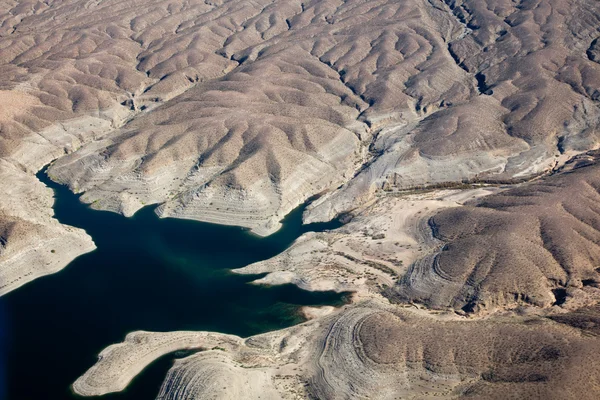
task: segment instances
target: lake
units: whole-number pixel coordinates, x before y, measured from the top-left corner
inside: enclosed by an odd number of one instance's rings
[[[52,182],[42,170],[37,177],[55,191],[55,217],[62,223],[85,229],[92,237],[98,248],[93,252],[80,256],[59,273],[40,278],[0,298],[0,378],[0,398],[11,400],[56,400],[80,398],[71,392],[70,385],[96,362],[97,354],[108,345],[122,341],[128,332],[139,330],[157,331],[204,330],[234,334],[244,337],[297,324],[304,320],[298,311],[301,305],[343,305],[348,294],[329,292],[308,292],[291,285],[268,287],[248,284],[258,277],[233,274],[230,270],[272,257],[283,251],[304,232],[332,229],[341,225],[337,222],[302,226],[303,205],[287,216],[280,231],[263,239],[241,228],[175,219],[159,219],[151,207],[145,207],[129,219],[111,212],[93,210],[79,201],[79,197],[65,187]],[[143,371],[124,392],[102,396],[106,400],[152,400],[157,395],[164,376],[176,357],[186,355],[177,353],[162,357]]]

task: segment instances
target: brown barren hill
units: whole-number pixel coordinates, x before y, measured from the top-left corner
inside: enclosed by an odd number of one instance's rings
[[[539,317],[496,318],[490,321],[471,321],[450,316],[427,316],[412,309],[398,309],[373,303],[365,303],[346,309],[341,313],[301,326],[238,340],[232,345],[232,337],[207,333],[196,333],[197,341],[204,346],[213,346],[216,338],[222,351],[204,351],[176,362],[169,372],[158,397],[171,400],[214,398],[215,382],[219,382],[218,398],[235,398],[246,395],[250,398],[387,399],[433,399],[438,398],[461,399],[595,399],[599,390],[599,364],[595,357],[599,344],[598,338],[562,323]],[[106,355],[120,365],[126,365],[140,356],[150,345],[134,344],[129,340],[106,350]],[[101,361],[78,384],[95,384],[105,376],[99,371],[106,366]],[[126,359],[120,350],[128,347],[133,357]],[[178,334],[181,341],[188,340],[189,333],[183,332]],[[564,318],[575,318],[575,314],[568,313]],[[214,335],[208,341],[204,335]]]
[[[600,346],[597,337],[583,336],[577,331],[566,326],[538,318],[484,321],[442,320],[419,316],[405,310],[396,311],[355,308],[347,312],[332,323],[323,340],[323,348],[313,356],[315,374],[311,376],[309,391],[317,398],[421,398],[512,399],[595,399],[598,394],[600,366],[593,356]]]
[[[38,277],[60,270],[76,257],[95,248],[84,231],[60,224],[53,216],[52,192],[33,176],[47,164],[50,178],[81,194],[82,201],[129,217],[145,205],[154,204],[158,215],[246,227],[261,235],[273,234],[289,211],[317,195],[305,213],[305,222],[326,221],[341,215],[350,223],[335,231],[306,233],[281,254],[236,272],[267,274],[255,283],[292,283],[306,289],[353,291],[352,305],[304,310],[313,320],[291,328],[244,339],[216,333],[132,333],[122,345],[111,346],[73,388],[88,396],[121,390],[154,358],[181,348],[210,348],[177,362],[169,372],[159,395],[165,399],[264,397],[275,398],[500,398],[599,399],[597,330],[600,287],[600,166],[596,150],[600,145],[600,2],[593,0],[230,0],[192,1],[164,0],[0,0],[0,296]],[[214,381],[226,388],[215,394]]]
[[[578,157],[553,176],[487,197],[467,206],[444,210],[429,220],[435,237],[445,242],[441,251],[415,262],[396,287],[395,292],[403,298],[420,301],[435,307],[451,307],[471,311],[482,308],[528,304],[544,307],[568,303],[573,296],[598,295],[600,255],[600,167],[596,154]]]
[[[420,96],[413,96],[412,116],[403,123],[389,124],[378,132],[371,148],[375,156],[359,175],[339,190],[323,198],[314,205],[307,218],[312,221],[323,220],[355,208],[355,199],[369,199],[379,189],[399,189],[476,179],[501,180],[531,177],[543,172],[576,153],[596,148],[598,144],[600,66],[596,57],[600,7],[597,1],[534,0],[517,3],[509,1],[452,1],[446,2],[451,14],[463,25],[462,33],[446,38],[446,50],[475,89],[466,101],[444,98],[439,102],[429,102]]]
[[[516,6],[510,2],[352,0],[348,2],[284,0],[198,2],[134,1],[111,0],[99,2],[77,0],[49,3],[30,1],[2,3],[0,44],[1,88],[6,93],[24,93],[33,99],[27,111],[9,118],[0,132],[0,156],[19,168],[31,172],[58,158],[50,171],[54,179],[67,184],[96,207],[130,215],[145,204],[160,204],[159,215],[246,226],[263,235],[275,232],[283,215],[315,194],[329,192],[306,215],[307,220],[325,220],[356,207],[380,187],[401,188],[474,178],[501,179],[532,176],[554,165],[554,155],[589,150],[597,145],[597,88],[600,70],[596,61],[598,4],[592,1],[532,1]]]

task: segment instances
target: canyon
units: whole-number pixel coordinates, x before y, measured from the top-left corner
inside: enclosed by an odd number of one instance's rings
[[[132,218],[151,207],[159,217],[241,227],[266,240],[282,229],[282,219],[302,205],[304,224],[342,220],[343,226],[303,232],[296,240],[261,260],[233,267],[234,274],[260,274],[252,283],[272,287],[289,283],[307,291],[353,292],[347,305],[304,306],[304,323],[248,336],[188,330],[169,332],[131,332],[122,343],[110,345],[73,385],[74,392],[89,396],[120,391],[152,361],[175,350],[196,350],[173,363],[157,395],[159,399],[260,398],[597,398],[600,391],[595,359],[600,281],[598,170],[600,135],[600,4],[593,0],[374,0],[239,0],[181,1],[65,0],[52,2],[2,0],[0,10],[0,295],[9,296],[66,267],[77,257],[95,251],[94,236],[55,218],[53,192],[35,177],[46,165],[48,178],[77,194],[88,207]]]

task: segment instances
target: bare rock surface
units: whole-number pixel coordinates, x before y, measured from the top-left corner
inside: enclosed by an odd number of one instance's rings
[[[431,231],[427,223],[428,217],[441,209],[457,206],[468,200],[493,193],[496,189],[491,188],[464,191],[448,190],[402,196],[383,196],[373,204],[357,212],[349,223],[336,230],[316,233],[310,232],[303,235],[281,254],[271,259],[253,264],[233,271],[244,274],[268,274],[254,282],[261,284],[278,284],[291,283],[308,290],[318,290],[353,291],[357,297],[379,296],[384,289],[393,286],[414,261],[438,249],[441,243],[431,235]]]
[[[451,313],[435,315],[411,307],[402,308],[372,300],[353,305],[321,319],[283,330],[242,339],[226,335],[184,332],[131,334],[124,343],[108,348],[94,367],[75,384],[77,393],[98,394],[108,391],[107,383],[130,379],[131,372],[141,368],[156,353],[195,345],[198,352],[175,362],[162,386],[158,399],[225,399],[246,398],[289,399],[312,398],[342,399],[359,398],[393,399],[399,397],[412,399],[447,398],[535,398],[540,395],[550,399],[594,399],[599,389],[598,375],[600,366],[594,356],[600,344],[595,336],[585,335],[565,322],[578,318],[578,313],[564,314],[559,322],[537,316],[529,317],[499,316],[492,320],[471,320]]]
[[[594,0],[369,0],[219,0],[200,2],[153,0],[0,1],[0,296],[35,278],[58,270],[95,245],[83,231],[59,224],[52,216],[52,194],[32,176],[48,163],[51,178],[68,186],[94,207],[130,216],[146,204],[156,204],[158,215],[249,227],[260,236],[274,233],[287,212],[316,195],[322,195],[305,213],[305,222],[326,221],[338,215],[352,220],[336,231],[305,234],[286,251],[272,259],[240,269],[238,273],[267,273],[256,284],[293,283],[308,290],[353,290],[352,303],[344,308],[305,309],[310,321],[296,327],[247,338],[205,332],[135,333],[103,352],[98,362],[73,385],[80,395],[97,395],[122,390],[145,366],[162,355],[184,348],[200,351],[175,363],[162,386],[159,399],[248,398],[502,398],[595,399],[600,397],[597,328],[599,241],[597,155],[587,152],[599,147],[600,3]],[[515,185],[550,173],[548,178]]]
[[[407,310],[379,309],[372,307],[354,308],[338,316],[322,339],[320,351],[314,356],[314,371],[309,381],[311,393],[318,398],[377,398],[381,399],[404,398],[536,398],[594,398],[598,388],[598,364],[591,355],[600,344],[595,337],[583,336],[579,332],[540,318],[521,319],[513,317],[509,320],[498,318],[493,321],[472,321],[441,316],[433,318]]]
[[[112,345],[101,352],[99,356],[99,362],[89,370],[73,384],[73,389],[77,394],[85,396],[97,396],[112,392],[123,390],[136,375],[151,362],[160,357],[173,351],[193,348],[198,349],[210,349],[218,345],[236,349],[241,345],[241,339],[231,336],[213,333],[187,332],[175,332],[157,333],[139,331],[128,334],[123,343]]]
[[[278,222],[287,212],[317,193],[334,189],[350,179],[363,162],[373,126],[387,121],[413,119],[416,96],[431,101],[465,101],[475,89],[468,75],[456,65],[444,45],[445,40],[460,31],[460,26],[451,14],[422,2],[412,5],[387,1],[332,4],[289,2],[250,3],[231,1],[213,9],[185,10],[191,21],[186,34],[175,34],[166,44],[177,46],[193,35],[211,32],[203,44],[203,51],[211,51],[213,56],[197,56],[196,74],[187,75],[193,87],[151,113],[139,116],[108,137],[59,160],[50,170],[54,178],[85,194],[82,199],[98,207],[130,215],[145,204],[164,203],[158,210],[159,215],[246,226],[261,234],[270,234],[278,228]],[[154,96],[164,99],[162,79],[170,80],[182,54],[161,56],[157,47],[147,59],[140,54],[141,61],[135,68],[145,71],[148,78],[158,77],[160,81],[145,88],[136,101]],[[222,77],[214,77],[215,58],[227,63]],[[176,60],[165,60],[163,68],[153,70],[151,60],[170,56]],[[357,25],[354,15],[362,14],[363,23]],[[391,85],[397,79],[405,84]]]
[[[600,69],[595,57],[599,7],[595,1],[527,1],[517,6],[509,1],[459,1],[448,1],[454,16],[465,25],[463,34],[447,41],[447,49],[458,65],[470,76],[477,87],[478,93],[466,101],[440,104],[420,104],[421,115],[407,124],[390,125],[373,134],[376,138],[370,149],[376,155],[371,163],[341,189],[320,199],[307,214],[307,221],[325,220],[356,207],[356,199],[369,199],[377,189],[400,189],[461,181],[503,181],[535,176],[567,160],[561,157],[598,147],[598,92]]]
[[[264,236],[277,230],[282,216],[315,194],[326,193],[307,213],[306,221],[326,220],[369,201],[376,191],[468,180],[521,179],[543,172],[572,155],[597,146],[599,67],[596,61],[598,4],[590,0],[563,1],[555,0],[532,1],[517,7],[510,2],[428,1],[334,1],[264,0],[253,2],[234,0],[202,3],[112,0],[100,2],[77,0],[48,4],[31,0],[2,2],[0,45],[2,124],[0,135],[0,157],[29,173],[58,158],[50,170],[52,178],[83,194],[82,201],[129,216],[146,204],[159,204],[158,215],[245,226]]]
[[[97,207],[111,209],[129,216],[145,204],[168,201],[159,208],[160,216],[171,216],[247,226],[264,235],[278,229],[280,219],[309,197],[349,178],[359,158],[359,140],[349,128],[359,113],[356,109],[340,103],[340,98],[354,95],[317,60],[308,58],[304,67],[292,64],[293,52],[288,52],[288,59],[280,62],[257,62],[215,83],[200,85],[147,115],[127,125],[128,133],[118,133],[59,160],[49,171],[57,180],[67,182],[76,190],[86,192],[83,199]],[[321,71],[323,76],[312,77],[305,70]]]
[[[600,180],[597,153],[576,157],[559,172],[553,176],[487,197],[463,207],[444,210],[429,220],[435,236],[444,242],[444,247],[437,253],[414,263],[395,289],[399,297],[422,302],[434,307],[451,307],[468,310],[527,304],[546,307],[570,302],[572,297],[598,296],[600,249],[600,221],[598,212]]]
[[[4,197],[0,204],[0,296],[34,279],[60,270],[79,255],[94,250],[95,246],[90,236],[82,230],[60,224],[53,218],[52,209],[53,200],[51,189],[47,188],[33,176],[18,169],[0,158],[0,191]]]

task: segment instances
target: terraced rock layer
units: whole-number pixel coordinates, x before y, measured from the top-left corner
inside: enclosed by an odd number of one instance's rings
[[[346,308],[342,312],[281,331],[264,334],[245,339],[217,334],[178,332],[170,334],[174,341],[179,340],[183,343],[192,339],[201,351],[176,362],[169,372],[157,398],[171,400],[212,398],[231,399],[240,397],[276,399],[319,398],[335,399],[366,398],[391,399],[400,397],[412,399],[447,398],[505,398],[594,399],[600,388],[598,363],[594,356],[600,344],[596,336],[584,335],[582,330],[570,326],[581,320],[581,312],[564,314],[559,323],[542,317],[523,317],[497,318],[492,321],[470,321],[448,314],[435,317],[411,308],[405,309],[370,301]],[[91,384],[88,394],[98,394],[105,384],[111,384],[110,376],[100,371],[120,371],[127,376],[147,362],[143,357],[149,347],[159,343],[165,334],[139,332],[114,349],[130,346],[127,355],[110,353],[75,384],[76,391]],[[133,341],[134,336],[145,340]]]
[[[598,154],[594,152],[574,159],[558,173],[550,177],[487,197],[462,207],[444,210],[430,219],[430,224],[436,237],[444,243],[442,250],[416,261],[395,288],[396,294],[402,298],[422,302],[432,307],[451,307],[471,311],[475,309],[532,304],[543,308],[565,303],[580,306],[598,298],[600,277],[598,270],[600,263],[600,224],[599,213],[600,167],[598,163]]]
[[[514,179],[534,175],[564,161],[570,154],[596,147],[598,118],[597,93],[599,67],[596,61],[598,4],[590,0],[536,0],[517,5],[503,1],[335,1],[263,0],[256,2],[234,0],[203,3],[111,0],[99,2],[76,0],[48,3],[29,1],[4,1],[0,7],[0,48],[2,117],[0,135],[0,158],[29,173],[58,158],[49,171],[54,179],[69,186],[95,207],[130,215],[146,204],[160,204],[159,215],[245,226],[263,235],[276,231],[284,214],[315,194],[327,193],[306,215],[307,221],[327,220],[372,198],[375,191],[473,179]]]
[[[158,0],[68,0],[51,2],[2,0],[0,12],[0,295],[62,266],[94,246],[89,237],[52,219],[52,196],[32,175],[52,160],[51,178],[68,186],[94,207],[131,215],[146,204],[157,204],[158,215],[245,226],[264,236],[278,230],[280,218],[306,199],[321,193],[304,216],[307,222],[328,220],[339,214],[354,217],[342,230],[306,235],[276,258],[244,268],[241,273],[268,272],[258,283],[292,282],[307,289],[355,290],[354,304],[339,310],[311,310],[314,320],[294,328],[245,339],[205,333],[137,333],[112,348],[73,387],[85,395],[121,390],[148,362],[171,350],[191,347],[204,350],[174,364],[158,396],[163,399],[264,397],[277,398],[395,398],[599,398],[596,331],[598,278],[597,155],[590,153],[563,167],[567,159],[599,147],[599,49],[600,3],[593,0],[432,0],[318,1],[282,0],[186,2]],[[554,171],[554,176],[521,186],[407,194],[406,189],[524,181]],[[402,303],[391,305],[383,295]]]
[[[4,194],[0,209],[0,296],[36,278],[58,271],[79,255],[94,250],[95,246],[91,237],[82,230],[60,224],[52,216],[52,191],[41,183],[33,176],[18,169],[0,158],[0,193]]]

